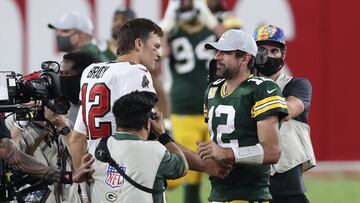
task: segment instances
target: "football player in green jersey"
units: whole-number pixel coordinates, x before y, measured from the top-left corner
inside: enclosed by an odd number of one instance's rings
[[[129,7],[125,6],[119,6],[115,11],[113,15],[112,21],[111,32],[111,38],[107,40],[103,49],[102,52],[108,59],[109,61],[113,61],[116,60],[117,56],[117,46],[118,48],[117,41],[117,36],[120,29],[126,22],[136,17],[136,15],[134,11]]]
[[[252,75],[251,70],[257,51],[257,46],[252,36],[241,30],[232,29],[224,33],[217,42],[207,43],[204,47],[217,50],[215,58],[217,62],[216,75],[223,78],[212,83],[206,90],[204,109],[212,141],[198,142],[198,148],[201,159],[219,161],[233,165],[233,169],[228,176],[223,179],[210,176],[212,188],[209,198],[209,202],[268,202],[271,198],[269,187],[270,164],[278,163],[281,152],[279,140],[279,123],[281,119],[288,115],[287,106],[279,88],[272,80]]]
[[[303,172],[315,166],[316,162],[310,138],[310,128],[308,122],[308,115],[310,107],[312,89],[311,84],[307,79],[296,77],[292,77],[281,71],[284,64],[286,53],[285,35],[282,29],[273,25],[261,25],[255,31],[253,35],[259,48],[259,51],[256,58],[255,68],[258,70],[259,75],[270,78],[278,84],[285,98],[289,114],[284,120],[280,129],[280,140],[282,151],[279,162],[272,166],[270,182],[270,191],[273,197],[272,203],[308,203],[309,201],[305,194],[306,190],[302,175]]]
[[[200,140],[204,141],[209,139],[207,127],[203,120],[202,110],[203,100],[203,94],[207,86],[206,78],[208,71],[208,64],[215,54],[214,50],[206,50],[203,44],[216,40],[216,33],[220,36],[225,29],[212,14],[208,8],[204,0],[170,0],[165,16],[161,25],[167,36],[164,43],[164,51],[161,55],[169,57],[169,65],[172,78],[172,85],[170,91],[172,132],[176,141],[192,151],[197,151],[196,141]],[[168,180],[168,188],[175,187],[181,183],[185,182],[185,197],[184,202],[189,203],[200,203],[200,197],[199,193],[201,180],[201,173],[193,171],[189,171],[188,175],[184,178],[180,180]],[[174,24],[169,27],[163,25],[168,20],[175,20]],[[165,49],[167,43],[169,49]]]

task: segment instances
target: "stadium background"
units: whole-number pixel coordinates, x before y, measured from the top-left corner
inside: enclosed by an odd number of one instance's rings
[[[234,11],[241,19],[245,30],[251,33],[260,23],[270,23],[284,28],[288,43],[287,68],[296,76],[309,78],[313,85],[313,99],[310,116],[310,125],[312,129],[312,138],[317,160],[322,161],[356,161],[360,159],[360,151],[358,147],[360,140],[358,129],[360,111],[358,106],[359,100],[359,86],[357,82],[360,71],[357,59],[358,59],[360,24],[358,20],[358,2],[349,0],[315,0],[309,1],[287,0],[226,0],[228,7]],[[41,62],[47,60],[61,60],[61,53],[57,52],[55,42],[55,33],[47,28],[47,24],[53,21],[66,11],[77,10],[91,17],[95,27],[95,36],[99,41],[107,39],[110,35],[110,28],[112,15],[117,6],[125,4],[131,6],[139,17],[146,17],[159,22],[167,4],[167,0],[42,0],[0,0],[0,70],[10,70],[22,73],[27,73],[39,69]],[[359,165],[349,164],[351,170],[360,170]],[[340,162],[339,167],[345,162]]]

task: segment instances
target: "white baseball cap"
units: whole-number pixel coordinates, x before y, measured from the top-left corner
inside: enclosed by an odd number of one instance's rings
[[[213,42],[207,43],[205,44],[205,48],[210,49],[216,49],[222,51],[233,51],[238,50],[249,53],[253,56],[255,57],[258,49],[255,41],[253,37],[249,34],[242,30],[236,29],[231,29],[227,31],[223,33],[223,34],[217,42]]]
[[[58,29],[62,30],[67,29],[76,29],[87,34],[92,35],[93,28],[94,28],[92,23],[91,20],[78,12],[70,12],[62,15],[58,20],[51,24],[48,24],[48,27],[52,29]]]

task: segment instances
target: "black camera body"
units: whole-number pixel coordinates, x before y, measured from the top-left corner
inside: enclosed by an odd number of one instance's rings
[[[66,114],[70,106],[70,105],[67,99],[61,96],[60,79],[59,73],[60,65],[54,61],[47,61],[42,63],[42,70],[23,76],[14,72],[8,71],[0,71],[1,89],[3,91],[0,95],[0,112],[10,112],[17,113],[17,117],[21,120],[30,109],[22,104],[38,100],[42,101],[42,105],[46,106],[57,114]]]

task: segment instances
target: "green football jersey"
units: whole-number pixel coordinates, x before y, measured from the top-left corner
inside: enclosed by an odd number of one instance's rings
[[[87,44],[80,49],[81,52],[85,52],[94,56],[98,62],[109,61],[102,53],[96,45],[92,43],[89,43]]]
[[[171,87],[170,94],[172,113],[177,114],[202,114],[203,96],[207,84],[206,79],[208,72],[208,66],[209,62],[215,55],[215,50],[208,50],[204,48],[204,44],[216,40],[216,38],[212,31],[205,27],[194,33],[188,33],[179,27],[171,31],[168,38],[171,51],[171,54],[169,58],[169,64],[173,81]]]
[[[278,86],[272,80],[250,75],[250,77],[239,85],[230,95],[222,96],[226,85],[224,80],[219,80],[211,84],[206,90],[204,110],[205,116],[207,118],[211,139],[219,145],[223,147],[241,147],[255,145],[259,142],[257,132],[257,121],[262,120],[271,115],[277,115],[281,119],[287,115],[287,109],[285,101]],[[212,188],[209,199],[209,201],[253,200],[267,200],[272,199],[269,190],[269,183],[270,165],[265,165],[234,164],[234,167],[229,176],[224,179],[210,177]]]

